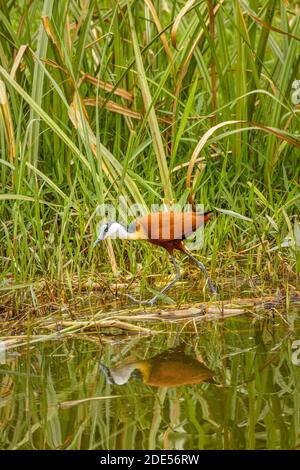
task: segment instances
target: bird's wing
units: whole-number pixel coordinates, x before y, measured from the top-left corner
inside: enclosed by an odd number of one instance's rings
[[[198,214],[190,212],[158,212],[154,213],[148,214],[138,219],[136,225],[140,227],[140,231],[143,233],[144,237],[150,240],[182,240],[192,233],[205,222],[205,216],[202,214]]]

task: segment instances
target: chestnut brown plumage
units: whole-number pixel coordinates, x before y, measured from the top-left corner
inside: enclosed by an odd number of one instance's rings
[[[175,387],[190,384],[200,384],[204,382],[215,383],[213,377],[215,372],[208,368],[201,358],[197,358],[184,353],[184,348],[180,346],[174,349],[166,351],[149,359],[134,361],[126,361],[116,366],[110,368],[101,363],[99,365],[101,370],[104,374],[108,383],[112,384],[123,385],[129,382],[131,378],[139,378],[145,383],[155,387]]]
[[[182,242],[190,235],[203,225],[213,216],[212,212],[199,213],[193,212],[153,212],[139,218],[127,228],[116,222],[107,222],[101,227],[99,235],[94,245],[95,247],[100,240],[108,238],[118,238],[132,240],[145,240],[162,247],[166,249],[174,266],[176,274],[175,278],[158,294],[148,301],[139,301],[132,296],[128,294],[128,297],[135,302],[146,303],[152,305],[176,283],[180,277],[180,271],[174,256],[174,250],[178,250],[184,253],[195,262],[205,275],[212,294],[216,291],[208,275],[204,265],[199,261],[187,250]]]

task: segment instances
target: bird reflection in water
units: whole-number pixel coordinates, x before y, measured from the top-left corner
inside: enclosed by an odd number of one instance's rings
[[[202,359],[198,359],[190,355],[184,353],[182,347],[169,350],[161,354],[155,356],[147,360],[138,361],[121,364],[116,367],[109,368],[100,363],[100,369],[104,374],[108,383],[120,385],[126,384],[130,379],[135,378],[141,379],[146,384],[158,387],[174,387],[182,385],[195,384],[200,384],[204,382],[215,383],[213,378],[214,372],[206,366]]]

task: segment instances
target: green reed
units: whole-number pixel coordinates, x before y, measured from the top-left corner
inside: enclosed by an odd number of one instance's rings
[[[299,79],[300,14],[296,2],[255,1],[247,2],[195,2],[189,12],[181,13],[186,2],[131,1],[87,2],[42,0],[9,2],[0,1],[0,78],[1,82],[0,127],[0,281],[5,287],[10,274],[16,282],[34,280],[43,276],[66,285],[71,292],[74,277],[80,281],[112,270],[142,275],[162,271],[167,264],[165,255],[154,258],[148,246],[115,242],[96,251],[92,249],[98,217],[96,207],[103,202],[117,204],[120,196],[126,197],[129,204],[138,203],[147,211],[153,203],[186,202],[188,194],[185,188],[188,162],[199,140],[213,125],[232,120],[243,121],[213,132],[200,154],[192,177],[194,198],[208,209],[215,207],[233,211],[253,219],[252,223],[222,213],[207,228],[202,255],[211,257],[211,270],[242,262],[241,270],[247,275],[255,273],[288,276],[299,270],[299,224],[296,217],[299,212],[299,106],[291,100],[293,80]],[[208,3],[214,8],[215,16],[209,18]],[[272,136],[256,125],[271,128]]]

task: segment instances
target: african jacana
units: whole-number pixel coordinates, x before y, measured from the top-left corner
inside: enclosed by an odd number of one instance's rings
[[[180,271],[173,254],[174,250],[176,249],[184,253],[193,260],[205,275],[212,293],[216,293],[216,289],[213,285],[204,265],[193,256],[185,247],[182,242],[186,238],[194,232],[211,218],[213,214],[212,212],[199,213],[195,212],[153,212],[139,218],[131,224],[128,228],[116,222],[106,222],[100,229],[100,233],[94,245],[94,247],[102,240],[109,238],[117,238],[131,240],[145,240],[150,242],[155,245],[158,245],[166,249],[174,266],[176,274],[175,278],[156,295],[151,300],[145,301],[139,301],[130,295],[127,296],[134,301],[140,303],[147,303],[153,306],[158,298],[169,290],[180,278]]]
[[[214,372],[206,366],[204,362],[184,353],[179,347],[174,350],[170,350],[146,360],[142,360],[123,364],[110,368],[100,363],[100,369],[104,374],[108,383],[119,385],[124,385],[133,377],[140,379],[146,384],[158,387],[173,387],[190,384],[200,384],[204,382],[216,383],[213,378]]]

